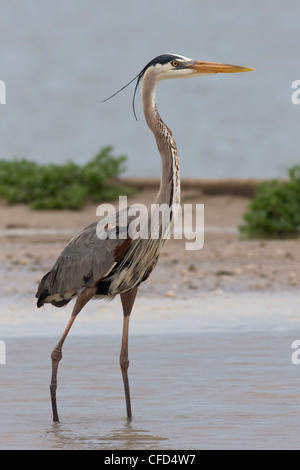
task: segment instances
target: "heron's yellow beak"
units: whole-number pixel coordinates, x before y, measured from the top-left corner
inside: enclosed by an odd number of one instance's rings
[[[232,73],[245,72],[255,70],[252,68],[246,67],[228,64],[219,63],[211,62],[195,61],[191,64],[187,66],[192,69],[195,73],[204,74],[227,73]]]

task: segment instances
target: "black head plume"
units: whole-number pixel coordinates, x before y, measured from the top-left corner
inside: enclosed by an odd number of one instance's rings
[[[109,100],[115,96],[122,91],[133,82],[136,80],[137,80],[134,91],[133,98],[132,107],[133,105],[133,111],[136,121],[137,119],[137,117],[135,109],[135,98],[138,87],[141,80],[148,66],[146,66],[142,71],[129,82],[116,92],[101,102],[105,102]]]
[[[122,91],[133,82],[137,80],[134,91],[133,98],[133,112],[136,120],[138,119],[137,118],[135,110],[135,98],[138,87],[141,80],[146,71],[149,67],[154,66],[157,64],[161,64],[162,65],[172,60],[177,58],[177,56],[173,54],[163,54],[159,56],[158,56],[149,62],[142,70],[142,71],[129,82],[116,92],[101,102],[105,102],[112,98]]]

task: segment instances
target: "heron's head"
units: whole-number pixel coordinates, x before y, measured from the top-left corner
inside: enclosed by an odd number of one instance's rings
[[[136,84],[133,97],[133,109],[135,117],[136,116],[134,104],[136,92],[139,84],[146,74],[151,76],[156,82],[166,79],[185,78],[196,76],[201,76],[220,73],[230,73],[245,72],[255,70],[252,68],[227,64],[194,60],[187,58],[183,56],[169,53],[160,55],[149,62],[141,71],[141,72],[128,83],[119,90],[104,101],[107,101],[125,88],[131,83],[136,80]]]
[[[141,73],[143,75],[148,71],[155,75],[157,80],[180,78],[186,78],[196,76],[201,76],[220,73],[231,73],[244,72],[253,70],[252,68],[215,62],[207,62],[190,59],[180,55],[170,54],[164,54],[157,57],[148,63]]]

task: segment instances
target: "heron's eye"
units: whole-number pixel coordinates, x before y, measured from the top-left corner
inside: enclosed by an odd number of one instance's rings
[[[174,67],[178,67],[179,66],[179,62],[175,60],[174,59],[171,63],[172,66]]]

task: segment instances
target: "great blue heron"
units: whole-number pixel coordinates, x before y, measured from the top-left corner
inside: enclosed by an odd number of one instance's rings
[[[146,239],[142,238],[132,239],[128,232],[128,224],[132,218],[128,217],[127,226],[120,226],[120,212],[113,228],[123,232],[123,236],[113,239],[108,236],[102,237],[97,231],[97,221],[87,227],[72,239],[62,252],[51,270],[41,279],[36,296],[38,308],[48,302],[57,307],[65,306],[72,298],[77,297],[71,316],[66,328],[51,355],[52,361],[52,375],[50,387],[54,421],[59,421],[56,402],[57,374],[58,364],[62,357],[62,346],[77,315],[90,299],[100,297],[113,298],[120,293],[123,310],[123,330],[120,357],[120,364],[123,380],[128,419],[132,417],[128,375],[128,337],[129,319],[140,283],[146,280],[155,266],[165,240],[160,230],[160,237]],[[247,72],[254,69],[233,65],[192,60],[181,55],[163,54],[150,61],[130,83],[137,79],[134,97],[139,83],[142,79],[142,100],[145,119],[156,140],[162,163],[161,183],[156,202],[160,205],[167,204],[170,209],[169,225],[171,229],[174,222],[173,206],[180,204],[180,189],[179,162],[176,145],[171,132],[159,115],[156,104],[156,88],[159,81],[165,79],[182,78],[221,73]],[[111,226],[109,216],[103,230],[109,231]]]

